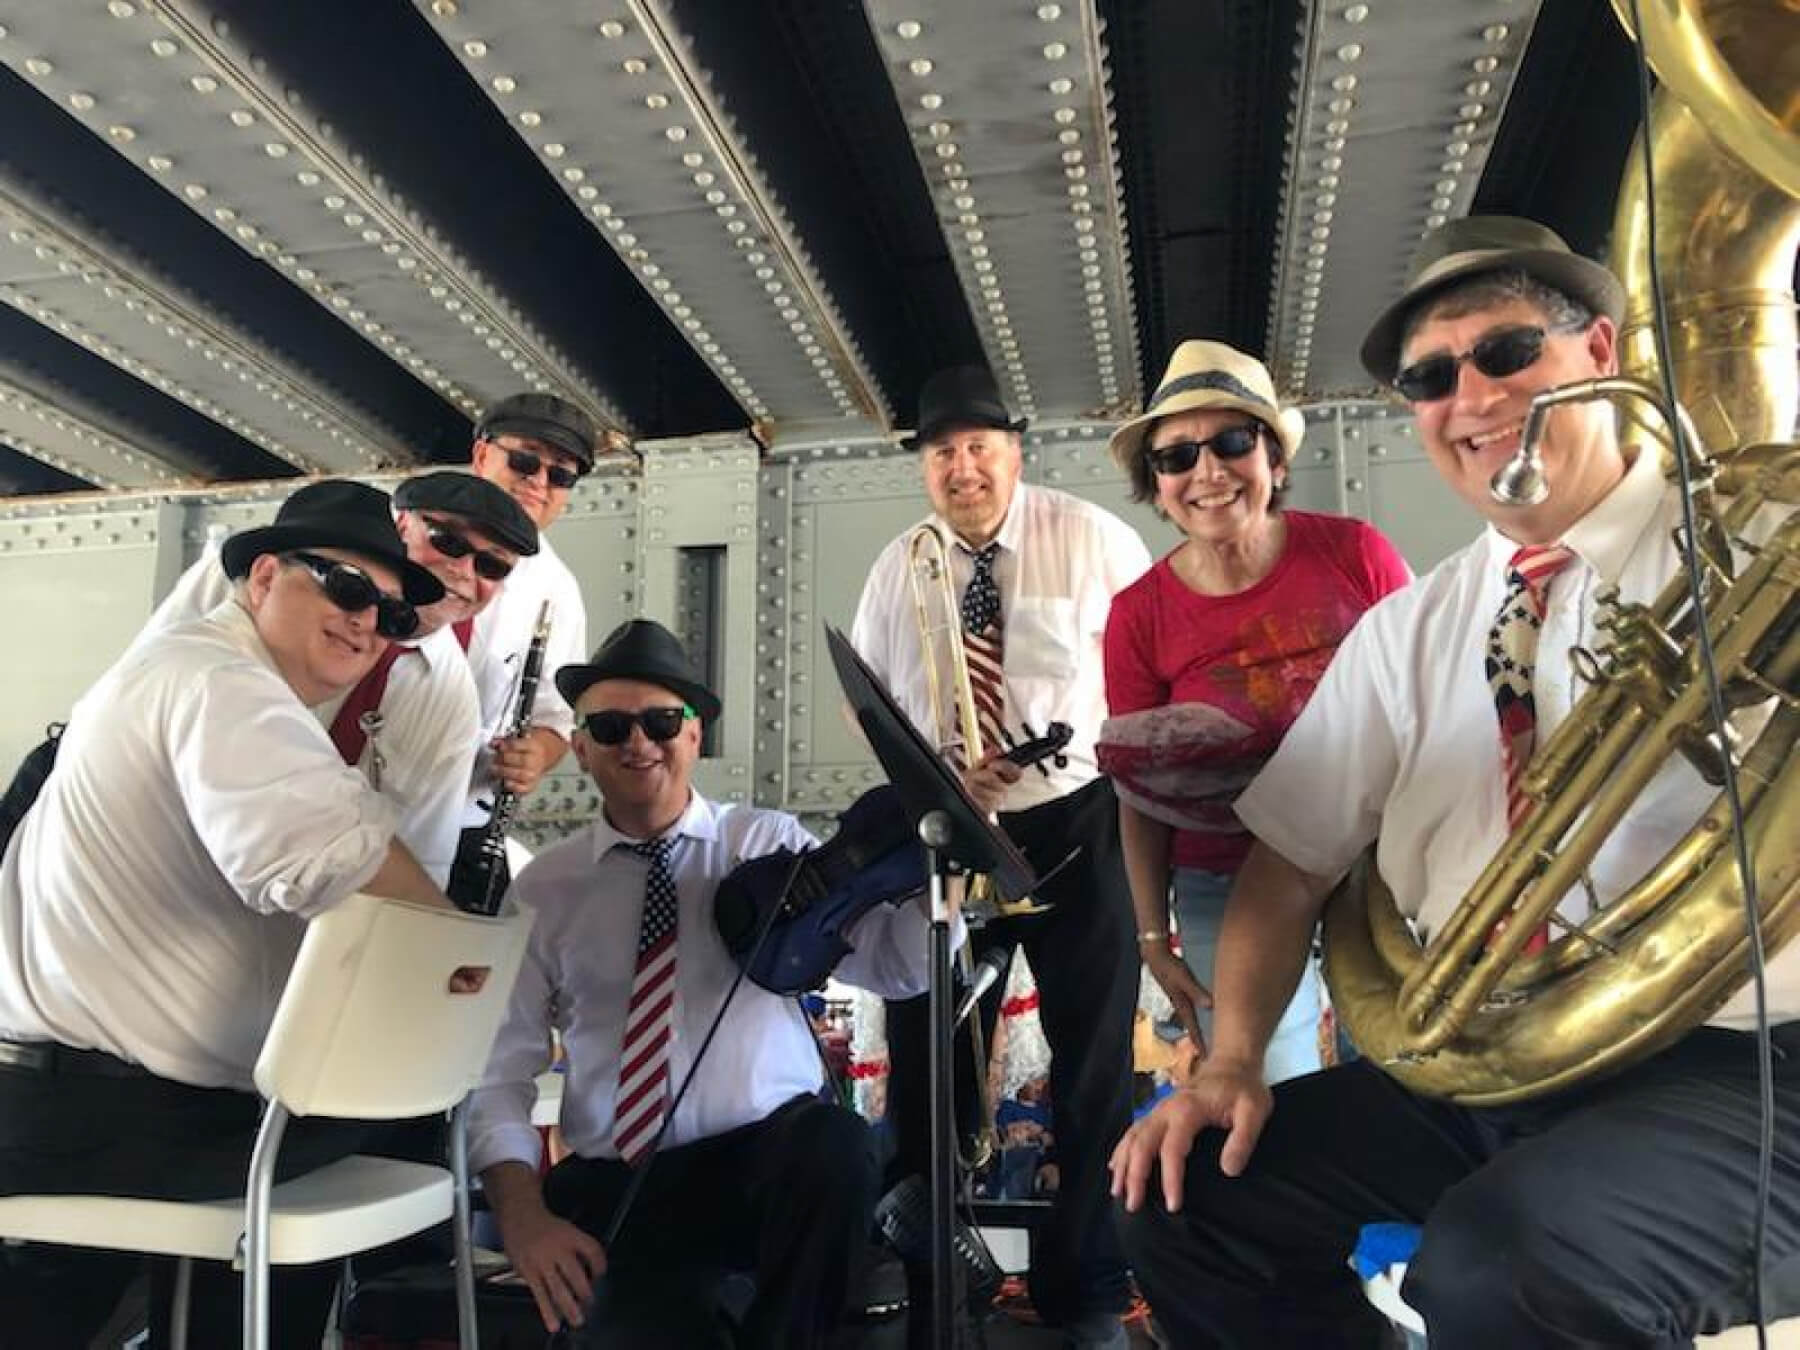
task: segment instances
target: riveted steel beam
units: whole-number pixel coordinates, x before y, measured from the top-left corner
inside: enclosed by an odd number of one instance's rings
[[[605,243],[617,254],[768,439],[887,429],[891,416],[858,346],[777,197],[758,169],[754,146],[727,112],[689,43],[658,0],[542,0],[527,8],[476,7],[461,0],[415,0],[461,63]]]
[[[608,399],[449,243],[445,223],[428,220],[388,189],[380,168],[308,112],[300,91],[284,86],[265,58],[246,49],[229,23],[196,0],[80,0],[48,10],[16,0],[0,5],[6,23],[0,58],[236,245],[278,269],[308,295],[467,415],[519,387],[557,390],[573,398],[609,427],[628,430]]]
[[[1126,228],[1116,152],[1103,25],[1090,0],[1002,7],[949,0],[866,0],[866,7],[988,359],[1012,405],[1031,416],[1113,416],[1137,404],[1141,394]]]
[[[1537,14],[1530,0],[1471,0],[1443,6],[1391,0],[1316,4],[1299,28],[1270,315],[1270,365],[1279,387],[1292,397],[1327,398],[1366,392],[1370,384],[1356,356],[1369,322],[1399,291],[1421,236],[1469,209]]]
[[[304,471],[366,472],[408,458],[390,431],[346,415],[341,405],[248,336],[172,285],[115,254],[110,245],[87,237],[70,219],[19,184],[0,182],[0,301]]]

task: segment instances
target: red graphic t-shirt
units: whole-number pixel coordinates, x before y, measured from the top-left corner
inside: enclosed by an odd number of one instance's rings
[[[1388,539],[1362,521],[1288,509],[1283,553],[1269,575],[1242,593],[1213,597],[1194,592],[1174,573],[1169,554],[1113,599],[1105,635],[1106,687],[1112,717],[1175,705],[1192,705],[1190,724],[1212,744],[1212,749],[1184,768],[1180,788],[1191,827],[1177,829],[1172,844],[1172,864],[1225,873],[1236,871],[1251,843],[1230,805],[1268,758],[1309,699],[1338,645],[1366,608],[1411,580],[1407,567]]]

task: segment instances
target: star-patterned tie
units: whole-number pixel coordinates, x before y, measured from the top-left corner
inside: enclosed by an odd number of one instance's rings
[[[1004,745],[1005,699],[1000,594],[992,570],[1000,545],[995,541],[976,551],[959,545],[971,558],[973,571],[961,600],[962,639],[968,666],[978,726],[986,752]]]
[[[1522,779],[1535,748],[1537,722],[1533,686],[1536,657],[1550,582],[1575,556],[1571,550],[1560,545],[1520,547],[1509,559],[1506,596],[1489,633],[1485,667],[1496,706],[1509,829],[1516,828],[1529,813],[1533,802],[1523,792]],[[1527,941],[1526,952],[1540,950],[1548,940],[1547,929],[1540,929]]]
[[[669,1054],[674,1018],[678,902],[670,862],[674,841],[666,838],[618,845],[650,860],[631,995],[626,1017],[614,1111],[613,1141],[623,1161],[635,1166],[644,1159],[662,1128],[669,1102]]]

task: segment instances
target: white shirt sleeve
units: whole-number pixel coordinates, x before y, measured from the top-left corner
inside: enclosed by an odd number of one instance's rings
[[[531,725],[553,730],[566,741],[572,738],[575,714],[556,689],[554,677],[560,666],[584,662],[589,654],[586,614],[578,584],[560,559],[555,559],[556,579],[551,591],[552,601],[551,628],[546,647],[543,669],[533,700]]]
[[[849,635],[852,646],[888,688],[893,690],[898,665],[896,646],[898,627],[897,594],[903,579],[900,569],[901,543],[889,544],[878,557],[865,581]]]
[[[536,1098],[535,1078],[549,1068],[556,987],[551,946],[541,923],[534,928],[480,1085],[471,1096],[468,1128],[469,1168],[472,1175],[501,1162],[516,1161],[535,1168],[541,1157],[540,1139],[530,1119]],[[508,892],[512,901],[530,903],[528,882],[523,878]]]
[[[371,878],[384,860],[399,816],[396,807],[371,789],[360,772],[345,765],[316,719],[292,697],[270,699],[268,687],[280,678],[266,668],[221,668],[179,692],[170,732],[175,786],[199,837],[222,875],[248,907],[260,913],[287,911],[309,917],[340,902]]]

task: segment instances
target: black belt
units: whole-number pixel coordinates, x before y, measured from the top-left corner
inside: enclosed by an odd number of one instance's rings
[[[55,1042],[41,1041],[24,1042],[0,1039],[0,1069],[49,1075],[125,1078],[140,1078],[152,1076],[149,1070],[98,1050],[70,1048]]]

